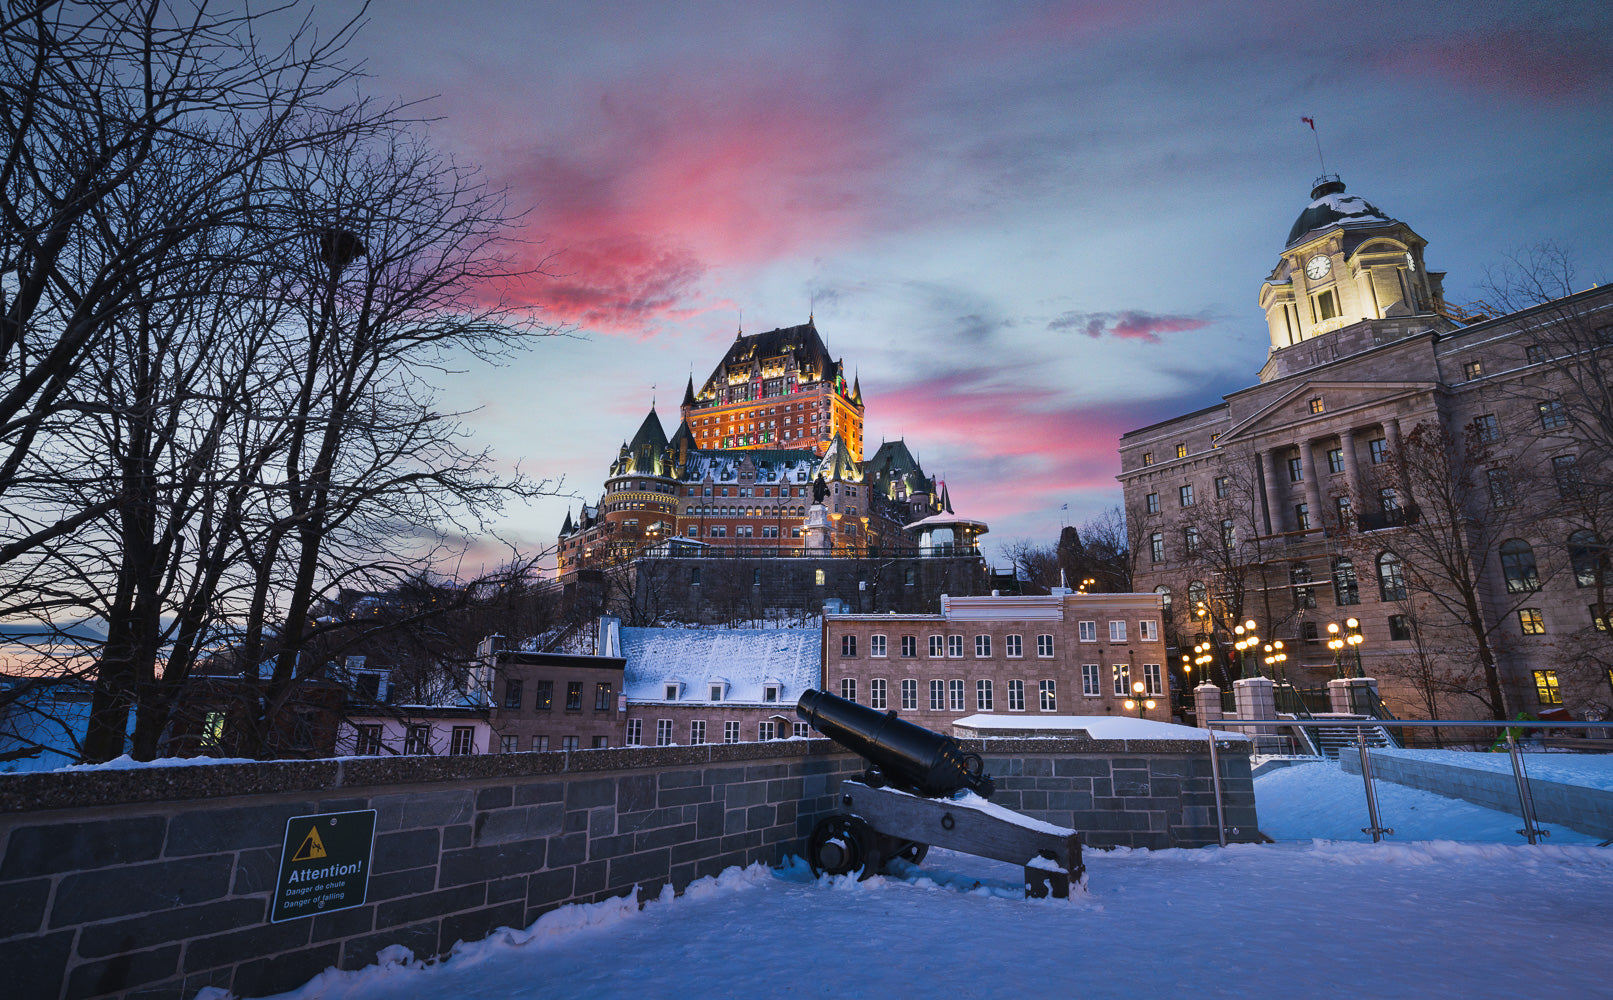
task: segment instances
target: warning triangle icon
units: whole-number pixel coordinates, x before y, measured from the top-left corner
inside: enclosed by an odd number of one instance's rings
[[[291,860],[295,862],[312,861],[327,857],[327,852],[319,836],[316,828],[310,828],[308,833]]]

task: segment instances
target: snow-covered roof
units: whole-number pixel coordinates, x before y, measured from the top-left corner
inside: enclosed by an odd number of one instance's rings
[[[978,714],[956,720],[953,726],[985,732],[992,730],[1035,731],[1048,737],[1083,729],[1092,739],[1117,740],[1167,739],[1172,740],[1208,740],[1210,730],[1145,719],[1114,716],[1083,716],[1063,715],[1013,716]],[[1219,732],[1218,737],[1225,739],[1247,739],[1241,733]]]
[[[727,685],[723,701],[763,705],[763,683],[780,683],[778,704],[794,705],[803,691],[819,686],[822,632],[818,629],[687,629],[620,628],[622,653],[627,660],[623,685],[629,701],[665,702],[665,685],[674,682],[683,684],[681,701],[709,703],[707,683],[718,679]]]
[[[1394,221],[1376,207],[1359,196],[1345,194],[1345,185],[1336,179],[1319,185],[1312,191],[1313,199],[1302,212],[1292,228],[1286,246],[1293,246],[1310,233],[1336,225],[1382,224]]]

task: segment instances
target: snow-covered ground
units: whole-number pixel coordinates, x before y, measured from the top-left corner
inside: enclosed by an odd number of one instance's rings
[[[1384,782],[1377,786],[1384,819],[1398,834],[1385,844],[1336,842],[1368,839],[1360,779],[1323,763],[1273,771],[1255,782],[1262,829],[1284,843],[1195,850],[1087,852],[1088,888],[1068,901],[1024,899],[1016,867],[938,850],[922,866],[870,880],[814,879],[805,867],[734,869],[638,908],[626,901],[561,908],[522,930],[503,930],[430,967],[395,949],[386,965],[348,973],[328,971],[283,1000],[524,1000],[597,997],[1084,998],[1367,996],[1378,998],[1583,998],[1608,995],[1613,952],[1603,926],[1613,902],[1613,849],[1578,843],[1572,831],[1556,831],[1547,845],[1529,847],[1513,832],[1520,823],[1507,815]]]

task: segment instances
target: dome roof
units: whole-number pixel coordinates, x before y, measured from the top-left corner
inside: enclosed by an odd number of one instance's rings
[[[1386,222],[1393,221],[1370,203],[1359,197],[1345,194],[1346,186],[1337,176],[1322,177],[1311,192],[1312,201],[1299,216],[1289,234],[1286,246],[1293,246],[1311,232],[1338,224]]]

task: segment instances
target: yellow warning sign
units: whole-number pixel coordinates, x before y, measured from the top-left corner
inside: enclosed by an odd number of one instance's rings
[[[316,828],[310,828],[308,834],[291,860],[295,862],[310,861],[324,858],[328,855]]]

